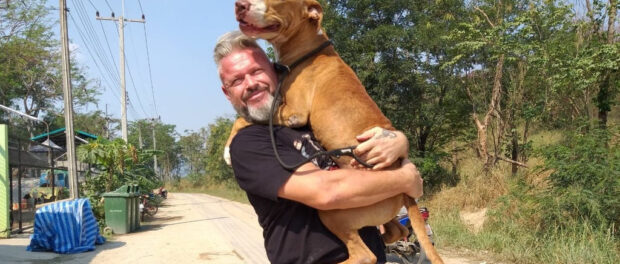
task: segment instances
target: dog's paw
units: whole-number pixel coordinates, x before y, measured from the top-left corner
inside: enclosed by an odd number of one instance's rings
[[[227,145],[224,150],[223,156],[224,160],[228,166],[231,166],[231,162],[230,149]]]
[[[302,126],[300,118],[299,119],[297,115],[291,115],[286,122],[288,127],[298,127]]]

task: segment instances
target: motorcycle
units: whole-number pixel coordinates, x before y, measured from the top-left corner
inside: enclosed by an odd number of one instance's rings
[[[407,214],[406,210],[402,210],[397,216],[398,221],[409,230],[409,236],[402,239],[391,244],[386,244],[386,254],[388,262],[392,262],[406,264],[414,264],[429,263],[424,250],[420,245],[413,231],[409,217]],[[426,207],[420,207],[420,212],[424,220],[426,232],[434,246],[433,237],[433,232],[428,220],[430,213]]]
[[[147,194],[143,194],[142,196],[141,194],[141,201],[139,205],[139,210],[141,218],[139,219],[144,222],[144,216],[146,215],[150,215],[148,216],[152,217],[157,213],[158,209],[158,208],[157,204],[153,201],[151,195]]]

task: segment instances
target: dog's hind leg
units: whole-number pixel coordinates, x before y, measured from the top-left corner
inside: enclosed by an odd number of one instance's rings
[[[405,227],[399,223],[396,219],[393,219],[388,222],[384,224],[384,228],[385,232],[382,236],[384,243],[388,244],[396,242],[398,240],[408,236],[409,232],[406,227]]]
[[[377,260],[376,256],[367,247],[359,235],[357,230],[347,229],[345,227],[341,227],[331,228],[327,226],[338,238],[344,242],[348,250],[349,258],[340,264],[375,264]]]

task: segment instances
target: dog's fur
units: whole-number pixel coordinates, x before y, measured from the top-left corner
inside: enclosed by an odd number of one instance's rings
[[[369,129],[377,126],[387,129],[394,130],[391,123],[382,113],[374,101],[370,97],[352,69],[340,57],[331,45],[293,69],[283,83],[281,92],[283,101],[274,119],[275,123],[292,127],[301,127],[309,122],[316,137],[325,148],[329,150],[358,144],[355,136]],[[241,31],[250,36],[266,39],[274,46],[280,63],[287,66],[328,40],[321,27],[322,9],[316,0],[238,0],[236,4],[236,15],[239,22]],[[366,207],[338,210],[319,211],[319,215],[324,225],[345,243],[350,257],[345,263],[376,263],[376,257],[365,245],[356,231],[365,226],[386,224],[387,235],[383,239],[390,243],[406,234],[406,229],[392,219],[403,205],[407,207],[414,231],[428,255],[432,263],[443,263],[434,248],[425,232],[424,223],[414,199],[403,194],[387,199]],[[228,143],[232,140],[236,131],[248,124],[242,119],[236,122]],[[344,157],[336,161],[342,167],[349,167],[350,158]]]

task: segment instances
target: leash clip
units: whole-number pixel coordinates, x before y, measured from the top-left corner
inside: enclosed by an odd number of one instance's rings
[[[342,156],[349,156],[353,158],[359,163],[364,166],[368,168],[372,168],[374,166],[367,163],[360,158],[355,154],[353,150],[357,147],[354,146],[349,146],[351,147],[342,148],[334,150],[329,152],[329,155],[339,158]]]

